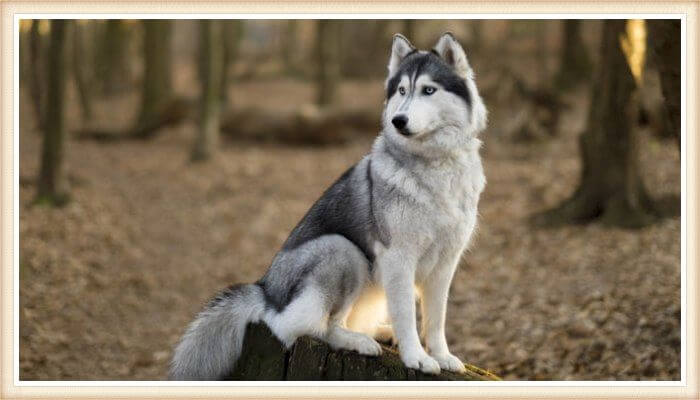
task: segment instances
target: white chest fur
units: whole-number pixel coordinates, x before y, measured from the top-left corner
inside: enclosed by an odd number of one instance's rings
[[[486,182],[478,150],[480,143],[475,139],[474,146],[454,156],[426,163],[416,162],[401,162],[386,154],[373,157],[373,167],[381,180],[392,186],[396,193],[387,203],[385,219],[391,238],[391,246],[404,246],[407,253],[412,252],[419,261],[416,267],[416,279],[419,281],[430,273],[436,265],[448,263],[461,255],[468,245],[476,225],[478,200]]]

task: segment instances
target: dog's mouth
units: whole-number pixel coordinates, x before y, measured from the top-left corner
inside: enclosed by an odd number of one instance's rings
[[[403,128],[398,128],[396,129],[399,134],[405,137],[410,137],[414,136],[414,133],[407,128],[405,127]]]
[[[439,130],[438,128],[434,128],[420,131],[412,131],[405,128],[400,130],[399,129],[395,130],[402,136],[413,141],[423,142],[429,139],[435,132]]]

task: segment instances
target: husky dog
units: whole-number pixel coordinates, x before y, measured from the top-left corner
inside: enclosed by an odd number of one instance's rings
[[[170,380],[213,380],[223,378],[231,373],[241,352],[247,323],[264,321],[279,340],[289,348],[299,336],[311,335],[327,342],[332,348],[353,350],[365,355],[379,355],[382,349],[375,339],[394,339],[398,344],[401,359],[407,367],[436,375],[442,369],[459,372],[465,369],[463,363],[449,351],[445,336],[446,308],[450,284],[459,261],[468,246],[477,222],[477,204],[485,182],[479,151],[481,143],[476,135],[486,127],[487,112],[475,85],[473,73],[463,49],[450,33],[440,37],[432,51],[418,51],[404,36],[394,35],[388,70],[383,127],[369,154],[343,174],[312,207],[291,233],[264,276],[256,283],[231,286],[212,300],[190,325],[175,350],[170,372]],[[415,301],[417,295],[421,298],[423,348],[417,331]]]

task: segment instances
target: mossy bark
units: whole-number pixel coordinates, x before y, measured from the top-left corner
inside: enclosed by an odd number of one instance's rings
[[[638,229],[654,221],[656,212],[653,204],[644,187],[639,170],[639,141],[638,132],[630,123],[635,119],[634,112],[638,109],[634,100],[635,82],[620,47],[619,39],[625,31],[626,20],[605,20],[603,27],[603,35],[601,47],[601,67],[594,82],[587,129],[579,138],[583,165],[580,184],[573,196],[554,209],[534,217],[535,222],[545,224],[582,223],[597,219],[612,225]]]
[[[382,355],[377,357],[365,356],[349,351],[334,351],[325,343],[309,337],[299,338],[290,350],[286,350],[264,324],[250,324],[247,329],[243,347],[243,352],[232,375],[229,380],[263,381],[270,380],[306,381],[325,380],[348,381],[368,381],[385,380],[389,381],[426,380],[475,381],[500,380],[498,376],[465,363],[468,372],[461,374],[443,371],[438,375],[430,375],[405,367],[401,361],[397,352],[384,346]]]

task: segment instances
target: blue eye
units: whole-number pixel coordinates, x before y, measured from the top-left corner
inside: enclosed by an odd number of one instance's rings
[[[427,86],[423,88],[423,94],[427,95],[431,95],[435,93],[436,89],[436,88],[431,86]]]
[[[405,95],[406,92],[404,87],[400,87],[399,89],[399,93],[402,95]]]

